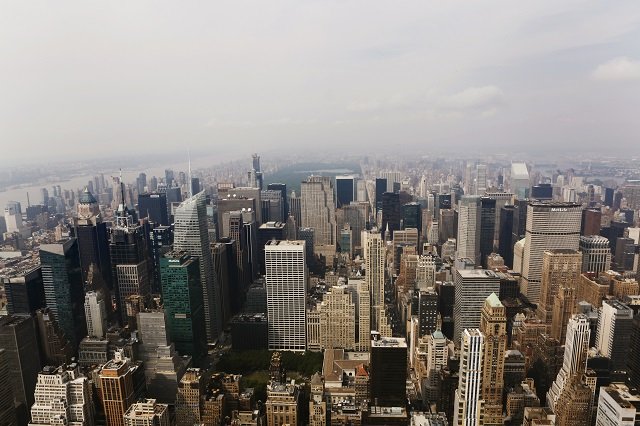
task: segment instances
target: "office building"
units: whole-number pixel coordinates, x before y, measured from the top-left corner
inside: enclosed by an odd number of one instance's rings
[[[502,404],[502,395],[504,387],[504,374],[505,354],[507,346],[507,322],[506,309],[496,294],[492,293],[485,301],[481,314],[480,330],[484,336],[484,351],[482,371],[482,398],[484,402],[484,425],[503,425]]]
[[[476,265],[480,265],[480,239],[481,217],[481,201],[480,197],[474,196],[463,196],[459,204],[457,243],[456,258],[467,258],[472,260]]]
[[[515,209],[513,205],[506,205],[500,209],[500,220],[498,242],[498,252],[504,260],[506,267],[513,268],[513,245],[516,243],[513,240],[513,220]]]
[[[222,306],[222,296],[219,282],[215,282],[209,238],[207,221],[205,193],[200,192],[181,203],[176,210],[174,226],[174,250],[184,252],[197,259],[200,272],[200,286],[202,291],[207,342],[213,342],[223,329]]]
[[[585,209],[582,213],[581,236],[596,236],[600,234],[602,214],[600,209]]]
[[[107,315],[105,299],[101,291],[90,291],[85,294],[84,308],[87,327],[87,332],[89,337],[102,338],[105,336],[107,329]]]
[[[38,340],[40,351],[40,359],[44,365],[58,365],[70,362],[75,353],[76,348],[71,345],[58,325],[53,314],[48,307],[43,309],[36,311],[36,326],[38,334]]]
[[[291,382],[291,384],[272,381],[267,386],[266,414],[267,426],[290,425],[299,425],[301,420],[300,418],[302,401],[300,387]]]
[[[523,199],[527,198],[529,194],[530,184],[530,178],[528,169],[526,163],[517,162],[511,164],[510,191],[519,199]]]
[[[54,425],[67,425],[88,426],[94,425],[95,409],[90,382],[88,378],[81,375],[78,369],[63,365],[59,367],[46,366],[38,375],[34,396],[35,402],[31,407],[31,425],[35,426]]]
[[[349,204],[355,200],[356,180],[354,176],[336,176],[336,207],[340,208],[345,205]]]
[[[281,350],[304,351],[306,347],[306,320],[305,316],[307,277],[305,241],[269,241],[265,246],[265,254],[267,302],[269,325],[269,350]]]
[[[416,202],[410,202],[412,203],[407,203],[402,206],[402,229],[413,228],[417,229],[420,235],[422,227],[422,208],[420,204]]]
[[[0,424],[5,425],[13,425],[17,424],[16,409],[13,390],[10,384],[10,378],[9,365],[5,349],[0,349],[0,380],[4,385],[0,387]]]
[[[330,349],[339,348],[349,350],[355,350],[356,346],[356,308],[351,293],[343,286],[333,286],[323,296],[322,301],[318,307],[320,314],[320,345],[322,349]]]
[[[479,250],[480,262],[485,269],[487,266],[487,257],[494,252],[494,243],[496,223],[496,199],[485,197],[480,198],[480,213],[479,244]]]
[[[314,248],[316,251],[320,250],[321,246],[334,247],[336,243],[336,227],[335,210],[334,193],[332,181],[330,177],[310,176],[307,180],[301,183],[301,218],[303,227],[309,227],[314,229]]]
[[[611,266],[611,250],[607,238],[597,235],[592,235],[590,236],[581,236],[579,242],[579,248],[583,255],[582,272],[592,272],[596,274],[609,270]]]
[[[91,192],[86,188],[78,197],[77,214],[74,220],[73,234],[77,240],[80,263],[82,270],[82,282],[86,284],[89,280],[89,271],[93,264],[94,272],[98,270],[104,284],[109,288],[112,284],[111,269],[108,235],[106,224],[102,221],[102,217],[97,201]]]
[[[203,399],[205,392],[206,383],[205,372],[198,368],[188,368],[181,379],[178,388],[175,407],[176,411],[176,426],[192,426],[201,422],[203,411]]]
[[[38,347],[36,326],[34,318],[29,315],[9,315],[0,317],[0,348],[4,349],[4,356],[9,372],[8,382],[13,392],[16,402],[22,405],[25,412],[34,402],[35,385],[41,365]]]
[[[434,287],[430,287],[425,290],[420,290],[418,293],[418,323],[419,337],[432,334],[436,331],[438,323],[438,295],[436,292]]]
[[[378,406],[389,407],[405,407],[407,403],[406,391],[407,369],[407,345],[405,339],[401,338],[381,337],[375,335],[371,343],[370,379],[370,397],[372,402]]]
[[[169,226],[167,201],[166,194],[160,193],[140,193],[138,196],[138,214],[140,218],[145,218],[157,225]]]
[[[145,389],[144,384],[144,373],[140,364],[133,362],[124,356],[121,351],[116,351],[114,358],[102,366],[98,374],[100,398],[102,402],[107,426],[124,426],[124,415],[132,404],[134,404],[142,395]]]
[[[640,396],[633,390],[621,383],[613,383],[608,386],[601,387],[599,393],[599,398],[597,402],[597,416],[595,420],[596,426],[606,426],[610,425],[623,426],[634,426],[640,423]]]
[[[382,196],[382,221],[381,228],[382,232],[389,232],[389,238],[392,238],[394,231],[399,231],[402,217],[400,198],[400,194],[396,192],[385,192]]]
[[[590,326],[588,316],[581,314],[577,314],[570,319],[567,328],[563,361],[561,369],[551,387],[547,393],[546,403],[554,413],[557,413],[557,404],[562,394],[571,392],[568,385],[581,379],[586,370],[590,335]]]
[[[117,213],[116,222],[109,230],[110,238],[109,250],[112,268],[112,275],[114,282],[115,296],[118,309],[118,315],[122,324],[128,324],[133,316],[127,313],[127,299],[133,296],[138,296],[144,301],[150,297],[150,287],[152,268],[150,264],[149,253],[145,231],[143,227],[134,222],[127,208],[121,204]]]
[[[231,331],[231,346],[234,351],[255,350],[263,350],[268,348],[268,321],[266,313],[247,313],[236,315],[229,320]]]
[[[262,211],[261,215],[263,223],[272,221],[283,222],[287,219],[284,215],[284,202],[282,198],[282,192],[279,190],[262,190],[260,194],[261,198],[261,207]]]
[[[465,329],[461,335],[461,348],[459,378],[459,383],[455,393],[453,425],[466,426],[474,426],[480,424],[484,416],[484,401],[482,398],[482,386],[484,359],[484,335],[477,329]]]
[[[84,292],[78,250],[77,240],[72,238],[53,244],[42,244],[39,251],[47,307],[51,310],[66,338],[75,349],[86,334],[86,328],[84,306]]]
[[[384,193],[387,192],[387,178],[376,178],[375,183],[375,199],[376,213],[382,210],[382,198]]]
[[[627,371],[628,381],[630,386],[637,389],[640,388],[640,315],[636,315],[632,322],[632,329],[631,333],[627,363]]]
[[[282,183],[271,183],[267,185],[267,190],[280,191],[283,209],[283,217],[285,221],[289,216],[289,206],[287,198],[287,188],[286,184]]]
[[[155,399],[147,399],[142,402],[138,402],[131,405],[124,415],[124,426],[171,426],[169,408],[167,404],[158,404]]]
[[[172,249],[173,241],[173,227],[169,226],[157,225],[159,226],[154,226],[149,235],[151,258],[153,273],[151,282],[153,294],[161,294],[160,262],[160,259]]]
[[[7,303],[6,307],[8,315],[19,314],[32,314],[38,309],[45,307],[45,298],[41,267],[38,263],[34,262],[22,267],[13,269],[5,268],[2,275],[0,275],[0,284],[3,287]]]
[[[631,338],[633,317],[633,310],[623,303],[616,300],[604,300],[598,315],[598,323],[596,339],[596,348],[600,351],[602,355],[608,357],[611,361],[610,365],[612,370],[624,370],[626,367],[627,356]]]
[[[553,317],[553,307],[562,287],[567,287],[576,290],[581,276],[582,260],[582,254],[574,250],[558,249],[544,250],[542,261],[543,262],[542,271],[540,300],[537,306],[537,317],[547,325],[547,332],[550,333]],[[574,309],[574,303],[570,303],[569,308]],[[566,324],[560,327],[565,328]]]
[[[207,346],[204,305],[202,297],[199,262],[197,257],[192,257],[185,252],[172,251],[164,256],[161,260],[161,272],[163,303],[163,307],[166,313],[168,330],[176,349],[180,355],[190,355],[196,365],[206,354]]]
[[[455,269],[455,293],[454,316],[454,334],[453,338],[454,342],[459,342],[464,329],[470,329],[479,328],[481,321],[481,317],[480,313],[483,307],[485,300],[493,293],[499,294],[500,288],[500,277],[493,271],[477,269],[461,270]]]
[[[368,290],[370,292],[371,324],[371,328],[379,329],[379,322],[381,312],[384,308],[385,268],[386,251],[384,243],[379,233],[367,233],[365,256],[365,265],[366,271],[365,278]]]
[[[23,226],[21,206],[19,202],[11,201],[7,203],[4,212],[4,217],[6,229],[6,233],[15,233],[13,232],[21,233],[23,230]]]
[[[564,249],[577,250],[579,246],[581,216],[582,206],[574,203],[538,202],[533,202],[528,205],[526,228],[526,232],[523,255],[522,280],[522,292],[531,303],[538,303],[540,299],[540,285],[542,273],[542,258],[545,250],[554,249]]]

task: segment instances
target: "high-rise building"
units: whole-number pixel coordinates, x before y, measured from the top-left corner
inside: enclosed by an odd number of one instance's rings
[[[324,349],[332,349],[337,348],[349,350],[354,350],[356,347],[356,321],[355,304],[349,291],[343,286],[333,286],[323,295],[323,299],[318,308],[320,312],[320,346]]]
[[[81,375],[77,369],[67,367],[63,365],[59,367],[46,366],[38,375],[34,396],[35,402],[31,408],[31,425],[37,426],[69,424],[67,425],[89,426],[94,424],[95,410],[91,386],[88,378]]]
[[[632,326],[633,318],[634,314],[632,309],[623,303],[616,300],[604,300],[598,315],[598,324],[596,338],[596,347],[602,354],[610,359],[610,365],[612,370],[624,370],[626,367],[627,356],[631,340]]]
[[[370,384],[370,396],[373,404],[384,407],[395,406],[405,407],[407,402],[406,391],[407,369],[407,345],[404,338],[380,337],[376,337],[371,341]]]
[[[599,399],[597,403],[597,416],[595,420],[596,426],[605,426],[609,425],[624,426],[635,426],[640,420],[640,396],[634,391],[622,383],[613,383],[608,386],[601,387],[599,391]]]
[[[542,258],[545,250],[554,249],[566,249],[577,250],[579,246],[581,215],[582,208],[580,204],[570,203],[544,202],[533,202],[528,205],[525,240],[523,253],[522,282],[522,292],[531,303],[538,303],[540,299],[540,285],[542,273]]]
[[[385,192],[382,196],[382,222],[381,231],[384,232],[389,231],[389,237],[392,238],[394,231],[400,230],[401,214],[400,194],[393,192]]]
[[[266,425],[271,426],[286,425],[284,424],[295,425],[300,424],[301,409],[302,401],[300,387],[293,383],[289,384],[273,381],[267,385],[266,416],[267,420]]]
[[[138,213],[140,218],[145,218],[157,225],[162,225],[166,226],[169,225],[167,201],[166,194],[162,193],[142,193],[138,195]]]
[[[127,299],[132,296],[138,296],[143,300],[147,300],[150,295],[150,285],[152,269],[150,262],[145,229],[134,221],[127,208],[121,204],[118,210],[115,224],[109,229],[110,239],[109,250],[112,268],[112,274],[114,285],[116,302],[118,307],[118,315],[122,324],[128,324],[132,317],[127,312]]]
[[[78,197],[77,215],[74,219],[74,224],[73,233],[77,240],[81,269],[82,267],[82,280],[85,284],[89,279],[89,270],[93,264],[94,269],[98,271],[102,278],[103,284],[110,288],[111,286],[111,266],[110,262],[108,234],[106,224],[103,222],[98,203],[92,193],[86,188]]]
[[[640,315],[636,315],[632,322],[632,329],[630,339],[629,349],[627,363],[627,370],[628,382],[630,386],[636,389],[640,387]]]
[[[207,341],[212,342],[216,339],[223,329],[222,316],[222,297],[219,283],[215,282],[210,247],[204,191],[194,195],[180,204],[175,213],[174,232],[174,251],[184,251],[198,260],[200,272],[200,285],[203,295],[203,301]]]
[[[481,201],[480,197],[474,196],[463,196],[459,203],[458,225],[457,238],[457,245],[456,258],[467,258],[472,260],[475,264],[480,265],[480,239],[481,217]]]
[[[583,314],[577,314],[570,319],[567,328],[565,347],[563,362],[561,369],[551,387],[547,393],[546,403],[555,414],[557,411],[557,405],[561,395],[568,392],[567,388],[570,383],[580,379],[586,370],[589,345],[590,335],[590,327],[589,318]]]
[[[463,270],[455,269],[455,294],[454,317],[454,342],[459,342],[464,329],[471,329],[478,328],[481,323],[481,316],[479,315],[486,299],[493,293],[499,294],[500,290],[500,278],[494,271],[477,269]]]
[[[306,304],[305,300],[307,283],[307,275],[305,245],[305,241],[269,241],[265,247],[265,255],[267,299],[269,325],[269,350],[280,350],[304,351],[306,347]]]
[[[487,257],[494,252],[494,242],[496,222],[496,199],[487,197],[482,197],[480,201],[481,206],[480,208],[481,214],[479,234],[479,248],[480,262],[485,269],[487,266]]]
[[[484,195],[487,189],[487,166],[484,164],[476,164],[476,170],[474,182],[474,189],[476,195]]]
[[[336,176],[336,207],[340,208],[345,205],[349,204],[355,200],[356,178],[353,176]]]
[[[45,365],[58,365],[70,362],[75,352],[75,348],[68,341],[59,327],[52,312],[48,307],[40,310],[36,311],[36,321],[39,340],[40,354],[40,358]]]
[[[41,365],[36,334],[36,327],[34,318],[29,315],[8,315],[0,317],[0,346],[5,352],[5,359],[9,372],[8,382],[13,391],[14,397],[17,403],[22,405],[25,411],[34,403],[34,394],[36,381]]]
[[[161,257],[172,249],[173,241],[173,227],[169,226],[157,225],[159,226],[154,226],[149,235],[152,267],[153,271],[152,286],[152,292],[155,294],[161,294],[160,262]]]
[[[480,424],[484,416],[484,401],[482,398],[482,386],[484,358],[484,336],[480,330],[476,329],[465,329],[461,336],[461,348],[459,378],[458,388],[455,392],[454,414],[453,419],[453,425],[464,426],[475,426]]]
[[[17,424],[16,411],[13,388],[10,383],[10,378],[9,363],[7,357],[6,351],[7,350],[0,348],[0,381],[4,385],[0,387],[0,424],[9,426]]]
[[[504,374],[505,354],[507,346],[506,309],[494,292],[486,300],[482,309],[480,329],[484,336],[484,351],[482,373],[482,398],[484,402],[484,425],[503,425],[502,406],[502,395],[504,387]]]
[[[506,205],[500,209],[500,221],[498,241],[498,252],[504,260],[506,266],[510,268],[513,267],[513,247],[515,243],[512,238],[513,220],[515,209],[513,205]]]
[[[600,209],[585,209],[582,213],[581,235],[588,236],[599,235],[601,227],[601,220],[602,214]]]
[[[167,322],[169,333],[177,351],[182,355],[190,355],[193,359],[194,363],[198,363],[206,354],[207,347],[204,308],[202,297],[199,262],[197,258],[189,256],[186,252],[171,251],[161,259],[161,270],[163,306],[167,316]]]
[[[105,336],[107,329],[107,315],[105,299],[101,291],[90,291],[85,294],[84,308],[85,310],[85,316],[87,324],[88,337],[102,338]]]
[[[170,426],[171,424],[168,404],[157,403],[155,399],[147,399],[142,402],[137,402],[131,405],[124,415],[124,426]]]
[[[420,290],[418,293],[418,328],[420,337],[434,333],[436,331],[438,323],[438,295],[436,292],[434,287],[430,287],[425,290]]]
[[[289,215],[289,205],[287,197],[287,188],[286,184],[282,183],[270,183],[267,187],[268,190],[275,190],[280,191],[283,204],[283,217],[285,221]],[[300,225],[300,223],[297,224]]]
[[[202,419],[203,397],[205,393],[205,375],[204,371],[198,368],[188,368],[179,383],[175,406],[176,410],[176,426],[192,426],[199,423]]]
[[[542,269],[540,298],[537,308],[537,317],[547,325],[547,333],[550,333],[553,320],[553,307],[561,288],[566,287],[576,290],[580,279],[582,263],[582,256],[580,252],[574,250],[560,249],[544,250],[542,261],[543,263]],[[569,303],[569,309],[575,309],[575,303]],[[559,327],[566,328],[566,322]]]
[[[21,206],[19,202],[11,201],[7,203],[4,212],[4,216],[7,233],[11,233],[16,232],[20,233],[23,229],[22,215]]]
[[[132,404],[139,398],[144,390],[144,374],[141,365],[134,363],[123,355],[122,351],[117,351],[113,360],[108,361],[100,370],[98,375],[100,398],[102,402],[107,426],[124,426],[124,415]]]
[[[375,199],[376,213],[382,210],[382,198],[384,193],[387,192],[387,178],[376,178],[375,183]]]
[[[530,178],[528,169],[526,163],[517,162],[511,164],[511,170],[510,189],[513,194],[519,199],[523,199],[527,198],[529,194],[530,184]]]
[[[330,177],[315,176],[310,176],[307,180],[301,183],[301,218],[303,227],[310,227],[314,229],[314,250],[319,250],[321,246],[335,246],[336,240],[336,223],[335,212],[334,191],[332,181]]]
[[[438,398],[440,387],[439,374],[441,369],[447,366],[449,355],[448,345],[449,341],[440,330],[436,331],[423,337],[426,341],[426,350],[427,354],[426,359],[426,391],[425,400],[435,402]]]
[[[589,236],[581,236],[579,242],[579,248],[583,255],[582,272],[591,272],[598,274],[601,272],[609,270],[611,266],[611,250],[607,238],[597,235],[593,235]]]
[[[42,275],[41,266],[34,262],[33,264],[14,270],[5,270],[0,277],[0,284],[4,288],[5,296],[7,300],[7,314],[33,314],[36,310],[45,307],[45,298]]]
[[[77,239],[71,238],[64,241],[52,244],[41,244],[40,249],[40,258],[47,306],[53,313],[60,327],[68,341],[76,348],[79,343],[86,334],[86,328],[84,308],[84,292],[78,250]]]
[[[386,250],[382,239],[380,233],[369,233],[366,240],[365,261],[366,274],[365,278],[371,299],[370,302],[371,314],[370,319],[372,328],[379,329],[380,312],[384,309],[385,300],[384,296],[385,280],[385,266]]]

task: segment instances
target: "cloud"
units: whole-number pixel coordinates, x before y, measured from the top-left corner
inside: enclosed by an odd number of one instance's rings
[[[491,86],[474,87],[468,88],[444,99],[443,106],[449,109],[462,111],[467,110],[477,110],[484,111],[493,110],[504,103],[504,93],[500,88],[490,85]]]
[[[634,60],[627,57],[618,57],[596,67],[594,71],[591,73],[591,77],[595,80],[606,81],[617,81],[640,80],[640,61]]]

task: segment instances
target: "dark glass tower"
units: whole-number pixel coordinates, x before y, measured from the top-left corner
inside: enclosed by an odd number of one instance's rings
[[[207,353],[207,345],[203,299],[203,295],[200,285],[200,270],[197,258],[189,256],[186,252],[173,251],[168,253],[160,259],[163,301],[163,305],[167,318],[167,323],[172,341],[180,355],[191,355],[196,365]]]
[[[370,386],[371,400],[375,405],[382,406],[388,406],[402,407],[406,406],[407,350],[407,345],[405,340],[400,338],[379,338],[371,341]]]
[[[513,268],[513,258],[515,241],[513,241],[513,221],[515,209],[513,205],[506,205],[501,208],[500,215],[499,243],[498,248],[498,252],[503,258],[506,266]]]
[[[412,202],[403,205],[402,207],[403,229],[412,228],[416,228],[419,234],[421,233],[422,223],[422,214],[421,205],[416,202]]]
[[[336,198],[337,208],[347,205],[354,201],[355,185],[355,180],[353,176],[336,176]]]
[[[87,334],[84,307],[84,292],[77,241],[74,237],[54,244],[42,244],[39,251],[45,293],[46,305],[54,315],[60,328],[69,342],[76,348],[83,337]]]
[[[285,222],[289,215],[289,205],[287,199],[287,188],[286,184],[282,183],[272,183],[267,186],[267,190],[276,190],[280,191],[282,195],[283,207],[283,215]]]
[[[400,229],[401,209],[399,193],[385,192],[382,197],[382,228],[381,232],[386,232],[387,228],[389,229],[391,238],[393,236],[393,232]]]
[[[387,190],[387,178],[376,178],[375,185],[375,197],[376,209],[376,213],[382,210],[383,201],[383,195]]]
[[[487,268],[487,257],[493,252],[495,231],[496,207],[496,200],[488,197],[482,197],[481,200],[480,243],[480,257],[483,268]]]
[[[155,193],[145,193],[138,196],[138,210],[140,218],[146,218],[151,222],[161,225],[169,225],[167,202],[167,198],[165,194]]]

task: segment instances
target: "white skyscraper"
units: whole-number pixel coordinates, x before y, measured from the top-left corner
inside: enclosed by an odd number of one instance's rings
[[[597,416],[595,426],[635,426],[639,415],[638,410],[640,406],[640,397],[635,391],[631,391],[627,386],[621,383],[613,383],[608,386],[604,386],[600,388],[599,398],[597,408]]]
[[[599,310],[598,319],[598,323],[595,346],[602,354],[611,360],[611,370],[617,370],[625,369],[630,341],[633,317],[634,314],[632,309],[623,303],[616,300],[605,300]]]
[[[210,343],[215,340],[222,330],[222,307],[221,292],[219,288],[219,283],[215,282],[207,223],[205,192],[201,191],[184,201],[176,208],[174,224],[174,250],[185,251],[192,256],[198,258],[200,269],[200,277],[203,294],[205,313],[205,319],[207,339]]]
[[[88,336],[99,338],[104,338],[107,328],[107,315],[105,301],[103,295],[100,291],[90,291],[85,294],[85,300],[84,305]]]
[[[551,387],[547,393],[546,402],[553,412],[556,412],[556,404],[565,387],[571,380],[585,373],[589,346],[590,332],[590,327],[589,318],[585,315],[579,314],[574,316],[568,321],[563,364],[560,371]]]
[[[455,393],[454,414],[454,419],[453,424],[459,426],[478,426],[481,422],[484,402],[481,398],[482,382],[482,371],[484,351],[484,335],[477,329],[465,329],[462,334],[461,341],[460,367],[459,374],[459,383],[458,388]]]
[[[23,227],[21,207],[19,202],[9,202],[6,206],[4,212],[4,216],[8,233],[17,232],[21,232]]]
[[[487,187],[487,166],[484,164],[477,164],[476,166],[475,189],[475,195],[484,195],[486,191]]]
[[[454,342],[458,342],[462,334],[464,329],[480,328],[481,318],[480,313],[484,305],[486,299],[493,293],[499,294],[500,288],[500,278],[496,273],[490,270],[472,269],[456,269],[454,274],[455,290],[454,315]]]
[[[268,344],[270,350],[279,350],[302,351],[306,350],[306,297],[307,273],[304,241],[279,241],[271,240],[265,246],[265,258],[268,322]]]
[[[579,250],[583,253],[582,272],[593,272],[597,274],[601,272],[609,270],[611,266],[611,251],[608,239],[602,236],[596,235],[592,235],[590,236],[581,236],[579,242]]]
[[[582,205],[573,203],[545,202],[534,202],[529,204],[527,211],[526,228],[524,250],[522,260],[522,269],[521,290],[531,303],[538,303],[540,296],[540,285],[542,276],[543,254],[545,250],[556,249],[563,249],[578,250],[582,217]]]
[[[521,162],[517,162],[511,164],[510,191],[519,199],[524,199],[528,197],[528,193],[530,188],[530,178],[528,169],[526,164]]]
[[[460,201],[459,206],[457,240],[457,249],[456,258],[468,258],[480,265],[480,236],[481,214],[481,201],[479,196],[463,196]]]
[[[366,257],[365,262],[366,272],[365,277],[371,296],[371,300],[370,304],[372,312],[371,317],[371,326],[378,330],[380,326],[380,311],[384,309],[385,262],[386,251],[382,237],[379,233],[369,233],[366,242]]]
[[[39,373],[34,394],[35,402],[31,408],[31,421],[30,426],[59,425],[90,426],[94,425],[94,407],[91,395],[91,390],[88,378],[81,376],[77,370],[69,370],[62,366],[57,368],[51,367],[45,367],[43,371]]]

